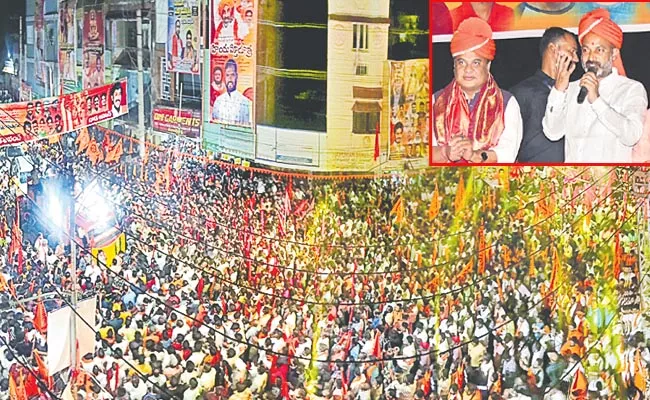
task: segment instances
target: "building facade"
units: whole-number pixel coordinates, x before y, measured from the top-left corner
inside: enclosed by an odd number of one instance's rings
[[[169,32],[169,13],[172,3],[168,0],[28,0],[26,9],[25,66],[24,82],[31,90],[33,97],[44,97],[83,88],[85,58],[83,39],[84,12],[92,6],[102,11],[104,40],[103,57],[105,83],[128,78],[129,113],[110,124],[113,129],[138,135],[138,108],[144,106],[145,124],[150,140],[157,142],[168,135],[175,135],[198,142],[213,155],[226,154],[273,167],[318,171],[368,171],[404,167],[388,160],[391,124],[389,108],[390,57],[401,59],[420,56],[407,26],[429,20],[425,15],[411,15],[422,12],[424,0],[343,0],[247,0],[248,7],[256,7],[253,77],[253,124],[247,127],[222,124],[212,119],[210,35],[219,23],[216,11],[222,1],[240,7],[243,0],[196,0],[200,14],[200,32],[196,33],[199,67],[192,73],[170,71],[168,60],[169,47],[175,32]],[[75,47],[77,85],[63,84],[58,60],[59,54],[58,32],[65,1],[76,5],[76,34]],[[138,68],[137,64],[138,8],[141,22],[144,92],[139,94],[137,84]],[[422,40],[427,31],[415,29],[417,39]],[[41,7],[43,11],[41,32],[37,27]],[[428,49],[424,39],[422,48]]]

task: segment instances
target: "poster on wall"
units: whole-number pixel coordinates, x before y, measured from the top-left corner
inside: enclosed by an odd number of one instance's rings
[[[256,34],[257,2],[253,0],[211,0],[210,67],[210,123],[230,125],[252,128],[254,123],[254,94],[256,59]]]
[[[486,3],[491,5],[489,10],[482,9],[485,3],[462,2],[432,2],[432,21],[431,30],[436,41],[448,41],[449,37],[435,35],[452,34],[461,22],[465,19],[487,11],[490,15],[488,22],[498,38],[539,37],[539,30],[544,30],[553,26],[569,29],[578,27],[581,17],[597,8],[604,8],[608,10],[613,21],[622,26],[623,30],[628,32],[641,30],[650,31],[650,5],[645,2],[500,2]]]
[[[0,146],[52,136],[65,133],[102,122],[107,121],[128,113],[127,98],[127,81],[123,80],[115,83],[60,96],[44,98],[25,102],[4,104],[0,104]]]
[[[34,64],[35,80],[44,87],[47,80],[47,74],[45,62],[45,34],[44,11],[44,0],[35,0],[34,30],[35,35],[34,50]]]
[[[197,0],[168,0],[168,24],[167,55],[167,68],[168,72],[174,72],[195,74],[199,74],[200,26],[199,5]]]
[[[192,139],[199,139],[201,123],[200,112],[191,110],[180,110],[167,107],[155,107],[152,114],[153,127],[155,131],[179,135]]]
[[[31,86],[27,83],[23,81],[22,80],[20,87],[20,96],[19,101],[23,102],[26,101],[30,101],[32,98],[32,93]]]
[[[390,115],[389,156],[390,160],[425,158],[428,154],[429,128],[429,107],[430,103],[429,96],[429,59],[416,59],[404,61],[389,61],[390,69]]]
[[[101,6],[94,6],[91,8],[87,8],[84,12],[83,35],[82,39],[83,53],[83,85],[84,89],[98,87],[104,84],[104,52],[105,48],[104,25],[104,18]]]
[[[59,32],[58,36],[59,50],[59,74],[61,81],[61,85],[66,93],[75,92],[77,85],[76,62],[76,0],[61,0],[59,4]]]

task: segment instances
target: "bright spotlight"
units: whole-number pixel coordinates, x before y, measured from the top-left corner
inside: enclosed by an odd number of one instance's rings
[[[59,195],[54,190],[50,190],[48,194],[47,207],[48,213],[48,217],[57,228],[63,229],[65,224],[66,219],[65,217],[66,213],[64,209],[63,204]]]
[[[80,212],[88,222],[92,224],[96,228],[104,227],[114,220],[114,216],[113,211],[103,196],[101,189],[97,183],[93,182],[92,184],[85,188],[77,202],[77,206]]]

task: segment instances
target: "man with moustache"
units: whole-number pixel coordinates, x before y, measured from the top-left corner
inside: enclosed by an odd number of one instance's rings
[[[225,78],[226,92],[215,99],[213,106],[212,115],[213,119],[226,124],[241,125],[250,125],[251,105],[251,101],[237,90],[238,74],[238,67],[236,62],[232,58],[226,62],[224,69],[225,71]]]
[[[451,48],[454,65],[454,80],[446,87],[434,95],[433,118],[430,159],[430,164],[447,163],[514,163],[520,145],[522,136],[522,123],[519,106],[516,99],[509,93],[500,89],[490,72],[491,61],[495,58],[496,47],[489,24],[479,18],[469,18],[462,23],[452,37]]]
[[[540,44],[539,49],[542,60],[541,68],[533,75],[518,84],[510,90],[518,101],[520,107],[523,123],[523,138],[517,158],[518,163],[564,163],[564,140],[551,141],[544,135],[542,123],[549,94],[555,82],[557,72],[556,67],[560,55],[566,54],[572,57],[573,62],[578,62],[578,44],[574,35],[570,32],[558,27],[553,27],[546,30],[543,35]]]
[[[638,143],[642,135],[644,119],[648,104],[647,94],[643,84],[626,77],[620,51],[623,41],[623,33],[620,27],[612,21],[608,11],[604,9],[597,9],[582,17],[579,27],[579,40],[582,47],[582,65],[586,72],[579,81],[569,83],[570,76],[577,66],[570,54],[561,55],[557,63],[557,76],[555,84],[550,93],[543,122],[544,133],[551,140],[565,139],[565,162],[570,163],[631,163],[633,147]],[[586,88],[587,94],[582,104],[577,100],[582,87]]]

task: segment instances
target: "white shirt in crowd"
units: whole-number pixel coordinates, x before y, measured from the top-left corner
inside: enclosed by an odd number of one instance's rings
[[[581,88],[578,81],[570,83],[567,91],[561,92],[553,87],[549,96],[543,123],[544,133],[548,139],[555,141],[565,138],[565,162],[570,163],[632,163],[632,149],[641,139],[648,102],[647,92],[641,83],[620,75],[614,67],[612,73],[600,81],[599,89],[600,97],[591,105],[587,99],[583,104],[578,104],[577,98]]]

